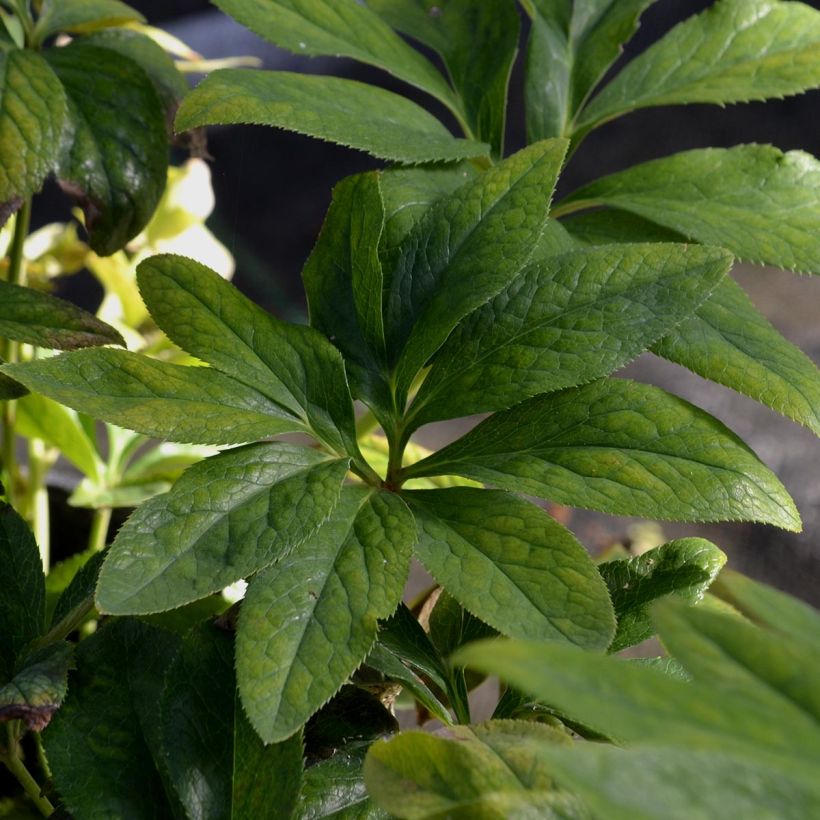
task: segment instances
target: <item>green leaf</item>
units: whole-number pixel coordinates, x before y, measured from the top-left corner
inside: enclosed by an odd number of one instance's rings
[[[741,287],[730,279],[725,279],[694,315],[680,324],[654,346],[653,352],[681,365],[706,378],[724,385],[753,398],[798,422],[820,435],[820,372],[815,364],[798,348],[786,340],[757,310]]]
[[[84,33],[107,27],[117,26],[130,22],[144,22],[145,18],[139,11],[118,0],[45,0],[34,33],[37,42],[41,43],[50,36],[61,32]]]
[[[618,243],[669,242],[685,243],[687,240],[685,236],[627,211],[604,208],[595,210],[586,210],[561,219],[560,224],[575,240],[588,245],[608,245]]]
[[[347,57],[378,67],[438,98],[446,105],[453,106],[453,93],[444,78],[428,60],[408,45],[378,17],[361,4],[342,0],[217,0],[216,5],[263,38],[296,54]]]
[[[210,364],[217,370],[257,391],[284,408],[338,452],[356,452],[355,420],[342,358],[329,342],[313,329],[280,322],[261,309],[215,272],[195,261],[176,255],[153,256],[138,267],[138,283],[147,307],[161,329],[187,352]]]
[[[142,68],[129,58],[112,50],[77,41],[66,47],[50,49],[46,52],[49,62],[65,88],[69,99],[69,131],[71,135],[60,159],[58,175],[62,187],[78,200],[83,208],[91,247],[100,255],[109,255],[122,247],[142,230],[151,218],[165,187],[168,158],[165,113],[151,81]]]
[[[506,118],[508,84],[518,45],[519,21],[514,3],[509,0],[452,0],[440,6],[429,0],[367,0],[367,4],[392,26],[437,52],[441,57],[460,100],[468,127],[477,139],[490,143],[496,155],[502,156]]]
[[[267,746],[256,736],[242,710],[237,693],[233,665],[233,641],[231,635],[210,624],[205,624],[189,632],[167,672],[160,707],[160,720],[163,750],[174,787],[189,816],[206,820],[228,818],[235,820],[272,820],[290,816],[298,797],[302,775],[302,741],[299,733],[284,743]]]
[[[820,13],[803,3],[774,0],[720,0],[704,12],[681,23],[626,66],[583,112],[579,128],[589,128],[635,109],[653,106],[692,103],[737,103],[801,93],[820,84]]]
[[[569,0],[534,0],[532,21],[527,51],[526,76],[526,109],[528,142],[550,137],[571,136],[573,120],[589,95],[622,51],[622,44],[630,40],[637,29],[640,16],[654,0],[588,0],[580,2]]]
[[[88,610],[90,604],[93,600],[101,566],[106,555],[104,551],[91,554],[84,553],[85,560],[69,583],[64,588],[56,602],[50,621],[52,630],[63,622],[73,622],[77,615]],[[53,570],[48,577],[46,586],[53,575]]]
[[[28,394],[28,390],[18,382],[0,373],[0,401],[11,400],[20,398]],[[6,363],[1,357],[0,359],[0,366]]]
[[[0,681],[10,680],[14,674],[17,662],[27,645],[40,636],[44,628],[45,608],[45,582],[40,554],[30,529],[19,515],[7,504],[0,502],[0,588],[3,592],[0,596]]]
[[[494,298],[466,318],[450,336],[420,390],[410,412],[413,427],[437,420],[508,408],[532,396],[582,384],[608,374],[630,361],[698,307],[732,265],[732,256],[720,249],[673,245],[643,244],[602,247],[564,254],[528,268]]]
[[[3,158],[0,179],[0,226],[23,200],[40,189],[45,178],[56,166],[66,114],[66,98],[62,85],[42,56],[30,50],[21,50],[0,45],[0,154]]]
[[[585,816],[576,800],[557,788],[547,767],[539,764],[539,750],[542,745],[563,746],[571,742],[567,735],[539,724],[515,721],[492,721],[474,726],[456,726],[434,735],[413,731],[404,732],[392,739],[374,743],[366,758],[364,770],[367,787],[374,800],[393,815],[412,820],[435,817],[484,818],[491,820],[509,817],[578,818]]]
[[[462,607],[455,598],[443,589],[430,615],[429,622],[429,638],[442,657],[448,657],[463,645],[475,641],[495,637],[498,632]]]
[[[670,542],[633,558],[617,560],[599,564],[598,568],[608,587],[619,625],[609,651],[614,652],[639,643],[655,633],[649,613],[649,605],[657,599],[671,594],[693,604],[700,600],[726,561],[726,555],[711,543],[701,538],[686,538]]]
[[[410,491],[404,495],[416,518],[419,534],[416,555],[449,593],[469,611],[504,634],[535,639],[568,641],[590,649],[603,649],[608,646],[615,629],[614,617],[606,588],[587,553],[574,537],[543,510],[509,493],[455,487],[448,490]]]
[[[129,620],[117,620],[105,624],[94,634],[80,643],[76,649],[77,671],[71,676],[69,696],[42,736],[55,783],[64,807],[73,815],[89,820],[106,820],[113,817],[172,817],[162,777],[152,751],[160,752],[151,742],[158,727],[157,711],[163,675],[178,646],[178,639],[169,633]]]
[[[62,299],[24,287],[0,281],[0,337],[7,338],[51,349],[70,349],[109,344],[125,344],[117,331],[91,314]]]
[[[483,143],[454,138],[441,122],[416,104],[391,92],[351,80],[325,76],[237,69],[227,69],[213,72],[188,95],[180,108],[176,121],[177,131],[205,125],[230,124],[258,124],[275,126],[361,150],[380,158],[410,164],[439,161],[449,161],[486,155],[489,147]]]
[[[379,618],[389,617],[399,603],[408,571],[414,530],[410,516],[402,501],[392,494],[346,488],[332,517],[312,538],[251,581],[241,610],[237,640],[236,667],[242,701],[254,727],[267,744],[288,738],[339,689],[368,653],[376,638]]]
[[[774,475],[743,442],[715,418],[679,398],[654,387],[619,379],[604,379],[585,386],[535,398],[487,419],[465,436],[422,462],[405,469],[406,478],[440,474],[454,474],[561,503],[622,515],[636,515],[661,519],[703,521],[726,520],[762,521],[793,531],[800,531],[800,517],[786,490]]]
[[[385,323],[389,363],[397,366],[397,380],[400,390],[406,392],[419,370],[439,348],[459,321],[505,287],[528,262],[534,246],[544,230],[553,189],[564,159],[566,142],[554,139],[528,147],[495,166],[432,207],[408,235],[401,246],[395,271],[385,281]]]
[[[20,662],[12,679],[4,685],[0,685],[0,722],[21,719],[25,722],[27,730],[42,731],[60,706],[67,690],[67,679],[73,647],[65,642],[57,642],[30,654]]]
[[[262,394],[230,377],[209,368],[174,365],[130,352],[104,348],[92,351],[77,351],[49,359],[3,366],[3,371],[33,390],[98,419],[151,436],[183,442],[215,444],[233,444],[304,429],[300,420]]]
[[[743,145],[728,149],[698,149],[647,162],[598,180],[580,189],[556,206],[556,212],[603,205],[623,209],[702,243],[725,247],[742,260],[804,272],[820,272],[820,161],[800,150],[786,153],[767,145]]]
[[[191,467],[167,494],[155,497],[138,508],[122,528],[112,544],[102,570],[97,590],[97,603],[101,611],[113,614],[138,614],[162,611],[202,598],[256,572],[301,544],[324,522],[336,504],[347,469],[346,460],[331,460],[311,448],[281,443],[262,443],[229,450]]]

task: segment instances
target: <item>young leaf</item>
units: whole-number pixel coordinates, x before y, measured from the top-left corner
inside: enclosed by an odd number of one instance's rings
[[[0,280],[0,337],[12,339],[50,349],[70,349],[109,344],[124,344],[122,337],[116,330],[87,312],[62,299]]]
[[[450,336],[417,395],[409,415],[415,427],[432,421],[503,409],[535,395],[581,384],[606,375],[631,360],[676,324],[690,315],[731,267],[732,256],[721,249],[673,245],[643,244],[611,246],[568,253],[529,267],[497,296],[466,318]]]
[[[212,365],[215,369],[258,391],[299,419],[338,452],[357,452],[353,408],[342,357],[320,334],[313,330],[279,321],[261,309],[215,272],[195,261],[178,256],[160,255],[142,262],[137,270],[140,290],[153,318],[169,337],[188,352]]]
[[[154,437],[190,443],[217,444],[232,444],[259,439],[285,432],[305,430],[302,422],[288,411],[257,391],[230,377],[209,368],[174,365],[133,353],[105,348],[92,351],[77,351],[49,359],[3,366],[3,371],[35,391],[95,418]]]
[[[571,136],[573,119],[589,95],[621,52],[623,44],[637,31],[639,17],[654,0],[593,0],[579,3],[572,0],[533,0],[533,15],[527,51],[526,78],[526,109],[528,142],[546,138]]]
[[[138,508],[116,536],[103,567],[97,590],[97,603],[101,611],[113,614],[140,614],[167,610],[202,598],[256,572],[305,541],[324,522],[336,504],[347,469],[346,460],[332,460],[309,448],[281,443],[262,443],[229,450],[191,467],[167,494],[155,497]]]
[[[160,751],[152,742],[154,733],[158,732],[157,709],[163,675],[178,646],[178,639],[171,634],[131,620],[117,620],[106,624],[93,635],[80,643],[76,651],[77,671],[71,676],[69,696],[42,736],[56,788],[64,806],[72,815],[95,820],[117,817],[173,817],[158,763],[152,753]]]
[[[56,166],[66,114],[66,97],[62,85],[42,56],[31,50],[20,50],[0,43],[0,156],[4,157],[0,176],[0,227],[25,198],[39,190],[45,178]]]
[[[3,592],[0,596],[0,681],[8,681],[13,677],[18,659],[27,645],[40,636],[44,628],[45,610],[45,583],[39,550],[30,529],[19,515],[7,504],[0,502],[0,588]]]
[[[437,52],[443,60],[450,78],[459,96],[468,127],[477,139],[490,143],[496,155],[502,157],[507,105],[507,88],[518,45],[519,21],[514,3],[509,0],[453,0],[437,7],[426,0],[367,0],[367,4],[393,27]]]
[[[141,231],[152,216],[165,186],[168,163],[168,152],[165,117],[160,101],[150,79],[134,61],[114,51],[78,41],[63,48],[47,49],[46,56],[65,88],[69,99],[69,125],[72,135],[60,159],[58,175],[62,187],[78,200],[84,209],[90,245],[101,256],[112,254]]]
[[[553,190],[567,149],[565,141],[553,140],[536,144],[522,150],[465,185],[430,209],[403,242],[395,271],[385,281],[385,324],[389,362],[397,367],[397,382],[401,392],[407,391],[419,370],[438,349],[461,319],[500,291],[529,261],[534,246],[544,230]]]
[[[389,493],[372,493],[360,488],[344,488],[340,503],[327,523],[295,551],[255,577],[250,584],[240,613],[236,664],[240,693],[252,725],[266,743],[278,742],[290,736],[337,691],[366,656],[376,638],[379,618],[389,617],[399,603],[407,575],[415,532],[410,515],[401,500]]]
[[[35,27],[34,36],[38,43],[57,33],[66,32],[74,34],[90,32],[97,29],[120,25],[130,22],[144,22],[145,18],[139,11],[118,0],[44,0],[39,18]]]
[[[739,520],[760,521],[798,532],[801,520],[791,498],[776,477],[739,438],[712,416],[677,397],[653,387],[619,379],[604,379],[586,386],[537,397],[487,419],[462,438],[404,472],[407,478],[439,474],[455,474],[566,504],[618,514],[677,520]]]
[[[418,105],[394,93],[351,80],[334,77],[240,69],[223,69],[210,74],[182,103],[176,121],[176,130],[181,131],[204,125],[231,124],[263,124],[282,128],[361,150],[383,159],[412,164],[425,162],[450,161],[487,155],[488,146],[479,142],[454,138],[442,123]]]
[[[691,103],[737,103],[801,93],[820,84],[820,60],[817,55],[820,44],[820,13],[803,3],[774,0],[719,0],[712,7],[680,24],[630,63],[590,104],[582,114],[579,129],[587,129],[635,109],[651,106]]]
[[[702,304],[693,316],[683,321],[652,347],[656,354],[679,364],[706,378],[724,385],[753,398],[810,429],[820,436],[820,372],[815,364],[798,348],[786,340],[754,306],[741,287],[728,278],[719,284],[708,300]]]
[[[654,600],[672,594],[692,604],[700,600],[726,561],[725,554],[708,541],[698,538],[685,538],[670,542],[633,558],[611,561],[599,565],[598,569],[607,584],[615,611],[618,627],[608,651],[615,652],[641,642],[654,633],[648,607]]]
[[[543,510],[509,493],[455,487],[448,490],[412,491],[403,494],[416,518],[418,530],[417,556],[448,592],[468,610],[504,634],[535,639],[567,641],[589,649],[602,649],[608,646],[616,626],[606,587],[586,552],[573,536]]]
[[[792,151],[785,154],[773,147],[762,145],[743,145],[728,149],[698,149],[651,161],[600,179],[578,190],[556,206],[556,212],[603,205],[623,209],[702,243],[725,247],[742,260],[808,273],[820,271],[820,162],[804,152]]]
[[[274,820],[290,816],[298,797],[302,775],[302,740],[299,734],[280,744],[264,746],[249,724],[239,702],[233,667],[233,641],[231,635],[205,623],[191,631],[183,640],[181,649],[167,671],[160,706],[162,745],[172,783],[189,816],[209,820]]]

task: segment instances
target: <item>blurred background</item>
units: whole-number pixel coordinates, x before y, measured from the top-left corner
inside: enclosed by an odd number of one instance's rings
[[[253,299],[283,319],[304,320],[305,310],[299,274],[319,231],[333,185],[344,176],[379,165],[365,154],[268,128],[248,126],[210,129],[208,141],[217,207],[208,225],[237,258],[236,284]],[[795,536],[764,526],[740,524],[713,526],[663,524],[664,537],[703,534],[729,552],[732,566],[820,605],[820,444],[811,433],[745,398],[705,381],[670,363],[645,355],[621,374],[660,385],[707,409],[739,434],[779,476],[796,500],[804,521],[804,533]],[[728,107],[696,106],[643,110],[594,131],[579,151],[562,180],[559,195],[591,179],[646,160],[689,149],[752,142],[772,143],[783,150],[800,149],[820,155],[820,91],[785,100]],[[259,39],[203,0],[135,0],[131,3],[153,24],[168,30],[207,58],[253,55],[267,68],[334,74],[368,81],[401,91],[427,107],[436,105],[381,72],[346,60],[314,59],[291,55]],[[820,278],[798,277],[773,270],[742,266],[734,272],[758,306],[781,331],[818,363],[820,359]],[[619,540],[652,538],[652,531],[628,519],[563,510],[561,514],[589,549],[598,553]],[[710,0],[658,0],[643,16],[640,32],[627,47],[621,65],[682,19],[711,5]],[[524,145],[520,64],[511,81],[507,153]],[[35,210],[35,225],[64,218],[66,203],[54,184]],[[101,294],[92,277],[72,280],[62,293],[92,309]],[[460,430],[443,426],[422,430],[420,440],[432,447],[451,438]]]

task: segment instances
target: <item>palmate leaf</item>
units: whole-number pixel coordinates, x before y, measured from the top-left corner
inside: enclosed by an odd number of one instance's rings
[[[462,438],[404,471],[407,478],[450,473],[565,504],[625,515],[637,515],[676,520],[746,520],[767,522],[791,531],[800,531],[800,518],[791,498],[773,473],[760,462],[753,452],[718,420],[681,399],[659,389],[619,379],[604,379],[586,386],[537,397],[487,419]]]
[[[91,247],[100,255],[109,255],[122,247],[143,229],[153,214],[165,186],[168,158],[165,112],[150,79],[134,61],[110,49],[77,41],[66,47],[46,50],[47,60],[65,88],[69,102],[68,124],[73,138],[66,142],[59,164],[58,177],[61,184],[83,207]]]
[[[820,84],[820,13],[803,3],[774,0],[719,0],[712,7],[680,24],[630,63],[592,101],[581,116],[578,129],[582,131],[632,110],[652,106],[689,103],[736,103],[797,94]]]
[[[535,639],[567,641],[589,649],[605,649],[614,634],[614,617],[606,588],[587,553],[574,537],[543,510],[509,493],[468,488],[455,488],[447,490],[409,491],[403,495],[415,515],[418,529],[417,556],[445,589],[469,611],[504,634]]]
[[[443,60],[460,100],[468,126],[477,139],[490,143],[496,155],[502,156],[506,116],[508,83],[518,44],[519,21],[513,0],[454,0],[438,5],[432,0],[366,0],[368,5],[395,28],[437,52]]]
[[[636,31],[640,15],[654,0],[537,0],[531,0],[532,22],[527,52],[526,91],[527,134],[530,142],[549,137],[571,136],[573,119],[588,96],[621,52],[622,46]]]
[[[447,340],[408,413],[413,427],[437,420],[506,408],[535,395],[581,384],[606,375],[631,360],[680,321],[691,315],[730,268],[733,257],[724,251],[680,245],[641,244],[588,249],[561,255],[527,268],[497,296],[465,319]]]
[[[482,143],[453,137],[442,123],[418,105],[394,93],[351,80],[333,77],[240,69],[224,69],[212,73],[186,97],[177,115],[176,128],[180,131],[204,125],[233,124],[255,124],[275,126],[361,150],[380,158],[409,164],[455,160],[486,155],[489,147]]]
[[[118,0],[44,0],[34,33],[36,41],[41,43],[50,36],[62,32],[75,34],[93,31],[97,29],[120,25],[130,22],[144,22],[145,18],[139,11]]]
[[[366,656],[376,639],[379,619],[388,617],[399,603],[407,576],[415,532],[410,513],[397,496],[348,486],[330,520],[296,550],[254,578],[249,585],[240,615],[236,651],[236,667],[242,702],[255,729],[267,744],[288,738],[340,688]]]
[[[262,443],[230,450],[195,465],[183,474],[169,493],[154,498],[140,506],[117,535],[102,570],[97,590],[97,604],[101,611],[116,614],[138,614],[164,611],[202,598],[256,572],[305,541],[327,519],[336,504],[347,469],[347,460],[333,460],[309,448],[281,443]]]

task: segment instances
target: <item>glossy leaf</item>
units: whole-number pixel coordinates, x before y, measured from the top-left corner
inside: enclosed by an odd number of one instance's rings
[[[452,473],[562,503],[617,514],[677,520],[749,520],[770,523],[792,531],[800,531],[800,517],[786,490],[774,475],[741,440],[716,419],[683,400],[654,387],[618,379],[604,379],[583,387],[535,398],[487,419],[465,436],[405,472],[407,477]]]
[[[412,491],[403,494],[415,515],[418,528],[417,556],[445,589],[473,614],[506,635],[544,640],[568,641],[592,650],[606,648],[614,631],[614,618],[607,591],[589,556],[572,534],[539,508],[509,493],[456,487],[448,490]]]
[[[45,609],[45,584],[40,553],[30,530],[22,518],[7,504],[0,502],[0,588],[3,592],[0,596],[0,682],[12,679],[19,658],[28,644],[39,637],[44,627]]]
[[[139,265],[138,278],[140,290],[153,318],[169,337],[189,353],[210,364],[217,370],[259,392],[298,418],[338,452],[356,452],[353,408],[341,355],[315,330],[279,321],[257,306],[216,273],[205,266],[184,257],[163,255],[150,258]]]
[[[539,764],[539,750],[542,745],[563,746],[571,742],[567,735],[539,724],[514,721],[491,721],[483,724],[452,727],[433,735],[415,731],[404,732],[393,739],[374,743],[365,761],[365,779],[369,791],[378,804],[395,816],[412,820],[431,817],[473,817],[490,818],[513,817],[575,818],[585,816],[580,806],[569,794],[558,789],[547,767]]]
[[[168,150],[164,110],[150,79],[134,61],[114,51],[78,41],[66,47],[46,50],[48,61],[64,85],[69,101],[68,126],[73,137],[66,144],[59,162],[58,175],[61,184],[83,207],[91,247],[100,255],[109,255],[122,247],[143,229],[153,214],[165,186],[168,163]]]
[[[0,155],[3,159],[0,175],[0,226],[27,196],[39,190],[45,178],[56,166],[62,133],[66,116],[66,98],[62,85],[42,56],[34,51],[16,49],[0,43]]]
[[[800,150],[784,153],[769,145],[744,145],[728,149],[699,149],[648,162],[598,180],[578,190],[556,207],[558,211],[605,205],[623,209],[702,243],[725,247],[742,260],[804,272],[820,272],[820,162]]]
[[[351,3],[344,0],[217,0],[216,5],[263,38],[296,54],[347,57],[378,67],[452,105],[453,94],[444,78],[427,59],[409,46],[377,16],[360,3]]]
[[[527,51],[526,76],[526,100],[527,132],[530,143],[548,137],[571,136],[573,120],[586,99],[621,52],[623,43],[628,41],[637,30],[639,17],[654,0],[532,0],[533,15]]]
[[[193,443],[230,444],[259,439],[285,432],[304,430],[301,421],[264,395],[232,378],[209,368],[174,365],[125,351],[101,349],[93,351],[78,351],[49,359],[3,366],[3,371],[33,390],[90,416],[154,437]]]
[[[66,693],[68,672],[71,660],[72,646],[65,642],[58,642],[29,654],[20,662],[14,675],[8,682],[0,686],[0,722],[22,719],[29,730],[42,731],[60,706]]]
[[[817,55],[820,44],[820,14],[806,4],[773,0],[719,0],[706,11],[679,24],[625,67],[620,73],[591,103],[583,113],[581,127],[588,127],[635,109],[650,106],[690,103],[737,103],[801,93],[820,84],[820,60]]]
[[[402,243],[395,271],[385,281],[385,323],[389,363],[397,366],[397,380],[401,391],[406,391],[420,369],[438,349],[461,319],[500,291],[528,262],[534,245],[544,230],[552,192],[563,162],[566,145],[564,141],[546,141],[526,148],[490,169],[431,208]]]
[[[441,122],[414,103],[394,93],[348,79],[277,71],[273,72],[226,68],[209,75],[184,101],[176,118],[177,131],[205,125],[230,124],[254,124],[275,126],[361,150],[380,158],[410,164],[439,161],[450,161],[486,155],[488,148],[485,144],[453,137]]]
[[[24,287],[0,281],[0,337],[12,339],[50,349],[70,349],[109,344],[125,344],[117,331],[91,314],[62,299]]]
[[[154,731],[158,730],[157,711],[163,676],[178,646],[178,639],[169,633],[129,620],[111,621],[78,645],[76,652],[77,670],[71,675],[69,695],[42,737],[56,787],[64,806],[72,815],[95,820],[114,817],[172,817],[158,763],[152,752],[160,750],[153,746]]]
[[[366,0],[368,5],[395,28],[437,52],[446,66],[448,75],[458,94],[468,126],[477,139],[490,143],[495,154],[503,156],[503,149],[507,102],[507,89],[518,43],[519,22],[514,3],[509,0],[453,0],[439,6],[427,0]]]
[[[753,398],[798,422],[820,435],[820,372],[810,358],[783,337],[754,306],[742,288],[730,279],[725,279],[694,315],[680,324],[654,346],[653,352],[685,367],[702,376]]]
[[[584,383],[606,375],[630,361],[680,321],[688,317],[707,296],[732,265],[732,256],[719,249],[674,245],[640,244],[588,249],[558,256],[528,268],[498,295],[466,318],[449,337],[419,392],[410,413],[414,427],[436,420],[507,408],[533,396]]]
[[[387,618],[398,605],[408,573],[414,530],[408,510],[398,498],[388,493],[373,494],[363,489],[345,488],[338,506],[327,523],[301,546],[252,580],[243,603],[238,630],[236,667],[242,701],[253,725],[265,742],[278,742],[290,736],[340,688],[368,653],[376,638],[379,618]]]
[[[130,22],[144,22],[144,18],[140,12],[119,0],[44,0],[35,29],[35,36],[40,42],[57,33],[66,32],[74,34],[90,32],[102,28],[121,25]]]
[[[322,525],[336,504],[347,469],[347,461],[329,459],[311,448],[281,443],[262,443],[229,450],[191,467],[167,494],[158,496],[143,504],[120,530],[111,547],[100,575],[96,600],[101,611],[113,614],[137,614],[163,611],[202,598],[260,570],[307,539]]]
[[[617,620],[618,627],[609,651],[614,652],[641,642],[655,633],[649,611],[650,604],[657,599],[671,594],[693,604],[700,600],[727,560],[725,554],[708,541],[698,538],[686,538],[667,543],[633,558],[617,560],[599,564],[598,568],[609,589]]]
[[[233,641],[230,634],[208,624],[193,629],[183,640],[181,649],[167,671],[160,707],[162,743],[173,785],[189,817],[204,820],[227,818],[236,820],[274,820],[290,816],[298,797],[302,775],[302,740],[299,734],[282,744],[264,746],[249,724],[239,702],[233,667]]]

